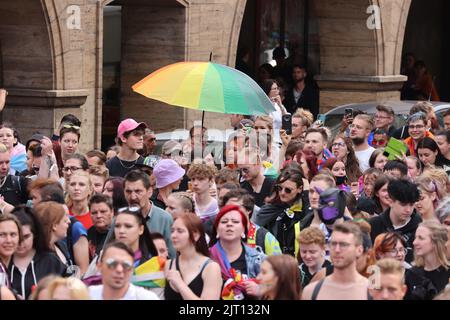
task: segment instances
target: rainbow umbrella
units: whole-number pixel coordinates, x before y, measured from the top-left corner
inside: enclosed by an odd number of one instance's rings
[[[168,104],[198,110],[229,114],[262,115],[271,113],[276,110],[267,96],[255,81],[245,74],[233,68],[223,65],[210,62],[181,62],[166,66],[152,73],[131,87],[134,91],[150,98],[164,102]]]

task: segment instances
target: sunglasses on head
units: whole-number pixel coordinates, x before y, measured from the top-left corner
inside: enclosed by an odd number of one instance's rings
[[[133,265],[131,262],[127,261],[119,261],[113,258],[110,258],[105,261],[106,266],[110,269],[116,269],[119,264],[121,265],[124,271],[130,271],[133,269]]]
[[[133,206],[129,207],[123,207],[118,209],[117,211],[118,213],[125,212],[130,212],[135,213],[139,212],[140,214],[141,208],[138,206]]]
[[[72,128],[76,130],[80,130],[80,126],[76,126],[71,124],[66,124],[62,126],[64,127],[62,128]]]

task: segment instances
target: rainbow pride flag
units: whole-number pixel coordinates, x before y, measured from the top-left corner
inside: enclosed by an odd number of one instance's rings
[[[132,276],[131,281],[134,285],[149,288],[164,288],[166,284],[166,281],[164,273],[164,268],[166,259],[162,258],[158,256],[155,256],[139,266],[134,270],[134,275]]]

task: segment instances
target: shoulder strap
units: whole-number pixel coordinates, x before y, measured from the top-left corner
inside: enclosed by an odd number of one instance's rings
[[[202,274],[204,270],[211,260],[209,257],[204,263],[201,268],[200,273],[201,274]]]
[[[324,282],[325,278],[321,280],[320,280],[315,286],[313,290],[312,297],[311,295],[311,300],[317,300],[317,297],[322,286]]]

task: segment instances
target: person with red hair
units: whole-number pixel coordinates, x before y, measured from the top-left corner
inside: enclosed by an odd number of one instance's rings
[[[210,248],[211,258],[219,264],[221,271],[224,284],[222,291],[222,299],[227,300],[239,300],[258,295],[259,289],[256,278],[260,271],[260,265],[266,256],[261,252],[254,248],[249,247],[245,243],[247,232],[247,217],[238,205],[226,205],[219,211],[214,222],[213,235],[211,241],[212,247]]]

